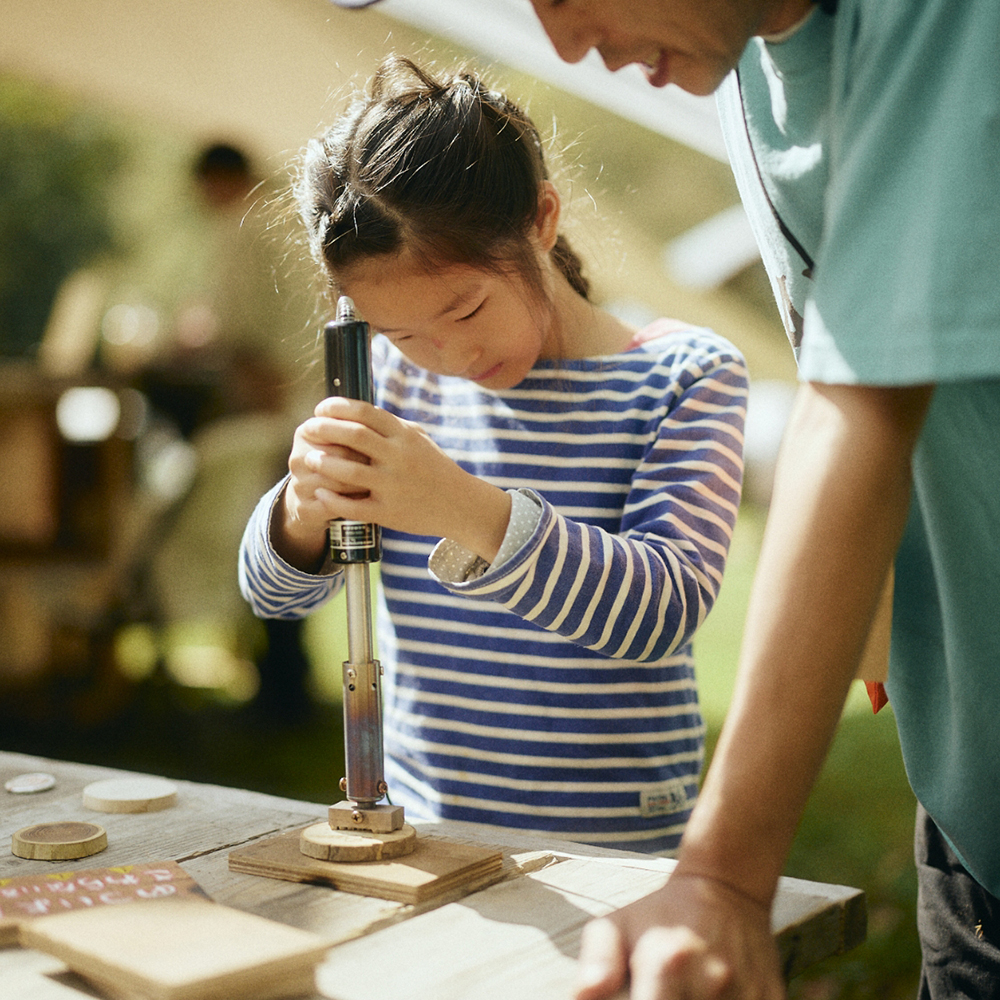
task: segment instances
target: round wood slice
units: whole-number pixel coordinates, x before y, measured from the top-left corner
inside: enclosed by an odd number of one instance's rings
[[[300,835],[300,850],[302,854],[322,860],[345,862],[360,862],[386,860],[406,855],[412,852],[416,845],[416,830],[406,823],[400,830],[388,832],[376,832],[356,830],[336,830],[331,828],[327,822],[320,822],[303,830]]]
[[[102,780],[87,785],[83,790],[83,805],[90,810],[108,813],[136,813],[157,811],[172,807],[177,801],[177,787],[170,781],[153,777],[128,777]]]
[[[23,828],[12,835],[12,853],[20,858],[31,859],[60,860],[83,858],[103,851],[107,846],[106,830],[96,824],[74,821],[63,821],[38,824]]]
[[[6,791],[16,794],[30,794],[48,790],[55,786],[56,780],[54,776],[45,772],[31,772],[18,775],[8,780],[5,784]]]

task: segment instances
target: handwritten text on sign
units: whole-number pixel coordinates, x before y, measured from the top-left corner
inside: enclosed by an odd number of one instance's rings
[[[126,903],[176,895],[205,894],[193,879],[174,861],[162,861],[123,866],[8,878],[0,878],[0,941],[3,937],[3,924],[29,918],[48,915],[69,910]]]

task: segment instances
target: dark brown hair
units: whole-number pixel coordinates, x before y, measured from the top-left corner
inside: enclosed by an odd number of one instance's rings
[[[521,109],[466,71],[436,79],[405,57],[387,56],[373,77],[367,94],[321,137],[308,143],[295,188],[311,251],[336,287],[338,276],[363,259],[409,250],[430,269],[444,265],[464,264],[496,272],[515,271],[540,295],[543,282],[529,234],[539,212],[542,183],[548,176],[538,130]],[[587,299],[590,285],[582,273],[580,261],[561,234],[551,252],[552,259],[580,295]]]

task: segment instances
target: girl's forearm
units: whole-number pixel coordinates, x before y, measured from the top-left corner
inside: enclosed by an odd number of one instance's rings
[[[318,571],[325,558],[327,547],[327,533],[325,529],[308,528],[299,524],[290,513],[287,502],[288,488],[287,484],[274,507],[269,530],[271,544],[276,553],[290,565],[306,572],[314,573]]]
[[[441,525],[440,537],[454,540],[489,563],[493,562],[501,546],[509,524],[511,508],[511,500],[507,492],[455,467],[460,474],[448,492],[445,521]]]

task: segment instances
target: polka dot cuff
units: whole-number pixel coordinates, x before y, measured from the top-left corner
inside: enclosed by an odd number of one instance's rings
[[[477,579],[493,567],[500,567],[518,552],[530,538],[541,516],[541,506],[529,496],[517,490],[507,490],[512,502],[510,518],[501,546],[492,564],[483,559],[453,540],[443,539],[434,549],[427,565],[432,575],[443,583],[458,584]]]

